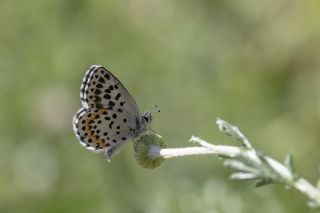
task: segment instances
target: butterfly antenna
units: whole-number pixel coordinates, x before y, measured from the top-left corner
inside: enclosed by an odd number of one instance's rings
[[[158,108],[158,105],[154,105],[153,107],[149,108],[148,112],[151,113],[157,113],[162,112],[162,110]]]

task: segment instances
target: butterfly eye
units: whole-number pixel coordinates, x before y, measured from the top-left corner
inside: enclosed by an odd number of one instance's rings
[[[152,117],[150,113],[146,112],[147,113],[144,113],[142,117],[145,122],[147,123],[151,123],[152,121]]]

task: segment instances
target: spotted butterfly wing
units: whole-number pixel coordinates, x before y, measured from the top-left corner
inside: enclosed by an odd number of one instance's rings
[[[127,90],[117,78],[109,71],[100,65],[92,65],[85,75],[80,89],[80,95],[82,102],[83,108],[104,108],[117,110],[120,109],[125,109],[133,115],[141,115],[137,105],[132,97]]]
[[[118,152],[128,139],[132,139],[136,137],[147,129],[146,125],[143,121],[137,105],[134,100],[126,89],[121,83],[110,71],[99,65],[93,65],[86,73],[83,80],[80,91],[80,95],[83,107],[76,113],[73,119],[73,128],[80,143],[88,149],[95,152],[106,151],[106,157],[109,161],[112,156]]]

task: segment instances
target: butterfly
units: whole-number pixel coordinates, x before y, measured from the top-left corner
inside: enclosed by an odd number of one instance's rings
[[[152,117],[150,112],[140,113],[138,106],[130,94],[120,81],[109,71],[101,65],[92,65],[84,76],[80,90],[80,95],[82,106],[74,116],[72,121],[75,134],[81,145],[87,149],[96,152],[105,152],[105,157],[108,161],[120,151],[124,144],[131,140],[136,140],[144,134],[151,130],[150,125],[152,121]]]

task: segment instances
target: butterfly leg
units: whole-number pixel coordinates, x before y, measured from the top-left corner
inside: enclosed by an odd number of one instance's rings
[[[106,159],[109,163],[110,162],[114,151],[115,150],[111,147],[109,147],[105,149],[105,161]]]

